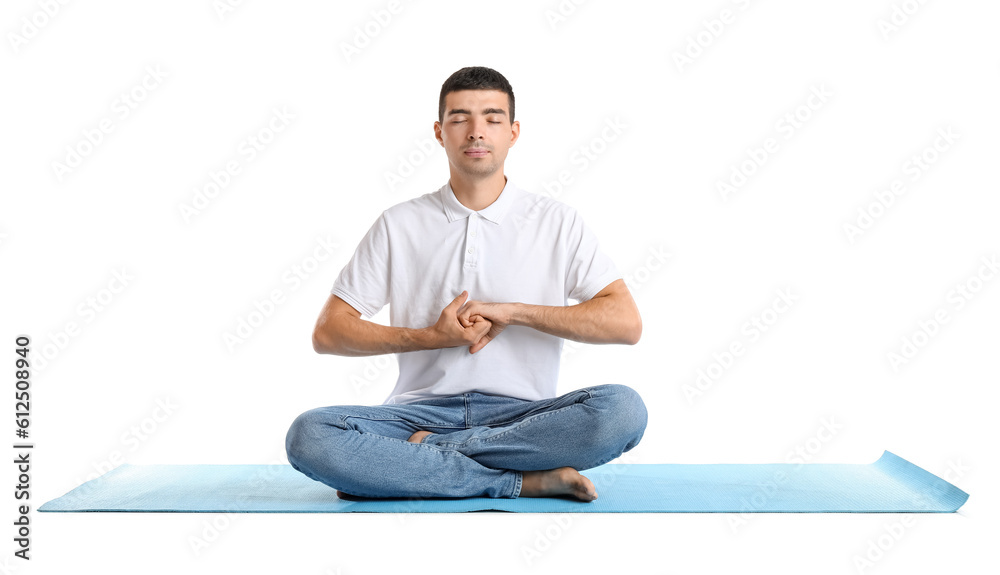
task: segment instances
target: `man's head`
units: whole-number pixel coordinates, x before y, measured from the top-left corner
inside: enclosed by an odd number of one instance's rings
[[[517,140],[519,133],[519,123],[514,120],[514,95],[510,85],[504,76],[492,69],[483,67],[466,67],[452,74],[442,85],[439,101],[439,119],[434,125],[436,138],[445,149],[452,169],[472,178],[487,177],[502,169],[508,150]]]

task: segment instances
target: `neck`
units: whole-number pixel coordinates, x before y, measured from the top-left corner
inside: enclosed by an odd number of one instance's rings
[[[479,211],[491,205],[499,196],[505,187],[508,178],[499,170],[486,179],[471,179],[460,175],[452,174],[449,182],[459,202],[466,207],[474,211]]]

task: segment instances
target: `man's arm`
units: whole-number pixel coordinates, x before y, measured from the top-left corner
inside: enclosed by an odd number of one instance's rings
[[[361,319],[361,313],[336,295],[330,295],[320,314],[312,336],[314,350],[318,353],[348,356],[365,356],[462,346],[470,346],[480,339],[491,327],[491,323],[483,318],[465,327],[457,318],[457,311],[467,298],[467,292],[463,291],[458,297],[445,307],[435,325],[424,328],[409,328],[385,326]]]
[[[517,303],[511,305],[511,325],[523,325],[552,335],[585,343],[602,344],[623,344],[634,345],[641,338],[642,324],[638,309],[623,279],[618,279],[607,286],[590,300],[569,306],[545,306]]]
[[[474,353],[494,338],[508,325],[522,325],[556,336],[586,343],[605,344],[611,343],[633,345],[639,341],[642,330],[641,318],[634,300],[623,280],[619,278],[607,286],[590,300],[569,306],[547,306],[519,303],[492,303],[469,301],[459,312],[459,318],[463,325],[471,325],[476,317],[486,318],[493,323],[492,329],[469,350]]]

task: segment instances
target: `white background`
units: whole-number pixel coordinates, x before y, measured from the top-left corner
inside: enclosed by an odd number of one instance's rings
[[[0,142],[0,349],[12,391],[15,336],[33,337],[31,501],[34,507],[121,463],[285,463],[284,434],[296,414],[321,405],[382,403],[396,380],[395,360],[316,355],[310,332],[336,276],[382,209],[440,188],[449,178],[444,150],[432,140],[440,86],[458,68],[480,64],[501,71],[513,85],[521,133],[504,170],[530,191],[552,195],[578,209],[632,284],[645,329],[637,346],[566,346],[558,392],[605,383],[627,383],[642,394],[651,417],[629,463],[783,462],[800,446],[811,462],[870,463],[887,449],[972,493],[960,513],[949,515],[753,515],[640,515],[374,515],[32,514],[31,564],[13,557],[13,526],[3,530],[3,567],[10,572],[194,572],[390,573],[453,570],[492,572],[637,569],[658,573],[757,571],[832,573],[967,572],[988,556],[997,531],[995,419],[1000,283],[982,263],[1000,254],[997,187],[998,7],[992,2],[630,2],[402,3],[394,15],[389,3],[245,2],[223,13],[214,2],[72,2],[45,16],[43,1],[4,2]],[[240,345],[224,341],[276,289],[285,297]],[[718,187],[772,137],[778,148],[725,198]],[[181,214],[233,159],[242,170],[192,218]],[[190,544],[212,521],[223,529],[200,554]],[[280,133],[261,133],[278,108],[295,117]],[[717,376],[689,400],[683,391],[708,369]],[[393,187],[386,181],[406,157],[418,164]],[[901,366],[889,361],[914,335],[919,346]],[[755,340],[743,326],[756,316],[772,322]],[[270,141],[251,159],[239,151],[257,135]],[[14,465],[8,464],[6,514],[13,517]],[[57,169],[74,147],[84,156],[67,174]],[[88,149],[87,138],[103,121],[113,129]],[[793,305],[771,308],[779,289],[792,293]],[[903,519],[914,521],[895,540],[885,534]],[[802,120],[791,135],[781,119],[796,112]],[[121,96],[134,91],[137,100],[123,118]],[[303,265],[310,270],[297,285],[284,279]],[[746,352],[729,360],[723,354],[736,341]],[[13,429],[13,397],[5,393],[8,425]],[[552,185],[564,171],[573,181],[561,189]],[[915,174],[913,156],[933,159]],[[330,255],[320,249],[320,239],[339,245]],[[879,558],[859,570],[857,557]],[[898,179],[905,193],[886,195]],[[542,550],[529,564],[524,549]],[[938,130],[957,135],[945,145]],[[364,44],[347,58],[347,44]]]

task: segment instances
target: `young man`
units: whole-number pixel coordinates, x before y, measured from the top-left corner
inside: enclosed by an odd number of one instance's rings
[[[305,475],[337,489],[341,497],[572,497],[586,502],[598,498],[593,483],[577,471],[604,464],[639,444],[648,416],[641,397],[627,385],[609,384],[588,387],[555,397],[562,338],[591,343],[636,344],[642,331],[638,310],[618,271],[574,209],[558,201],[519,189],[503,172],[505,157],[520,136],[511,86],[503,76],[490,68],[471,67],[458,70],[442,85],[434,131],[450,162],[450,179],[440,190],[390,207],[374,223],[335,282],[314,330],[313,342],[316,352],[350,356],[397,353],[400,375],[391,394],[381,406],[335,406],[312,409],[296,417],[285,438],[289,463]],[[390,327],[365,321],[388,304],[390,308]]]

